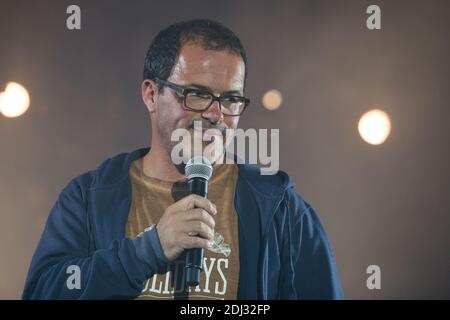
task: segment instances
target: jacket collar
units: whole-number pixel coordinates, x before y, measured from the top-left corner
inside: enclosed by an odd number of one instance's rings
[[[287,174],[281,171],[274,175],[261,175],[259,167],[253,165],[243,164],[238,164],[239,170],[239,177],[245,180],[249,187],[255,192],[270,199],[277,198],[288,188],[294,186],[293,182]],[[137,149],[129,153],[123,153],[107,159],[96,169],[96,176],[91,188],[99,188],[112,186],[129,178],[129,170],[132,162],[137,159],[142,157],[149,152],[150,147]]]

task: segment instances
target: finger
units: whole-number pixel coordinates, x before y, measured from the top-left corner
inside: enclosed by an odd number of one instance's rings
[[[208,240],[213,240],[214,238],[214,233],[213,229],[208,226],[207,224],[200,221],[189,221],[183,224],[183,233],[188,234],[194,234],[199,236]]]
[[[200,221],[206,223],[210,228],[214,229],[215,225],[215,221],[214,219],[209,212],[201,208],[196,208],[184,212],[182,213],[185,221]]]
[[[210,247],[211,243],[211,242],[205,239],[198,237],[191,236],[187,236],[182,238],[182,245],[184,249],[201,248],[207,249]]]
[[[209,200],[206,198],[193,194],[191,194],[180,200],[173,205],[176,210],[184,211],[189,210],[195,208],[202,208],[209,212],[210,213],[215,215],[217,213],[217,209],[215,205]]]

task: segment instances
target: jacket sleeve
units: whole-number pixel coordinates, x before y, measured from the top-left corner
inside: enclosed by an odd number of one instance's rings
[[[285,243],[289,249],[289,262],[293,271],[293,275],[291,284],[294,299],[343,299],[343,294],[335,261],[330,244],[328,240],[324,229],[313,208],[307,203],[291,188],[287,192],[286,198],[287,202],[286,204],[289,211],[289,222],[287,226],[289,237],[284,239],[289,243]]]
[[[24,299],[96,299],[133,298],[139,295],[147,278],[157,272],[167,261],[162,250],[157,233],[155,228],[134,239],[125,238],[113,241],[107,249],[93,250],[91,241],[87,211],[87,202],[79,181],[75,179],[63,190],[50,212],[45,228],[31,263],[22,297]]]

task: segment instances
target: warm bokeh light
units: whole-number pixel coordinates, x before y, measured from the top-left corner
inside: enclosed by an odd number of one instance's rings
[[[272,89],[266,92],[263,97],[262,102],[264,107],[269,110],[274,110],[278,109],[281,105],[282,101],[282,97],[281,93],[277,90]]]
[[[391,129],[391,123],[388,115],[383,111],[378,109],[374,109],[367,112],[360,118],[358,125],[358,129],[361,136],[363,140],[370,144],[377,145],[382,144],[386,140],[390,133]]]
[[[30,98],[27,90],[23,86],[18,83],[14,82],[9,82],[6,87],[5,91],[0,93],[0,112],[6,117],[12,118],[20,116],[27,111],[30,104]]]

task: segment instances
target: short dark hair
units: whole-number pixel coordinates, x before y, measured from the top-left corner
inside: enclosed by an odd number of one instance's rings
[[[230,29],[219,23],[208,19],[196,19],[173,24],[159,32],[152,42],[146,55],[143,74],[143,78],[153,80],[158,77],[163,80],[167,80],[171,73],[182,47],[186,44],[190,42],[198,44],[205,50],[227,50],[231,53],[242,57],[245,69],[244,87],[247,77],[247,59],[246,52],[240,40]]]

